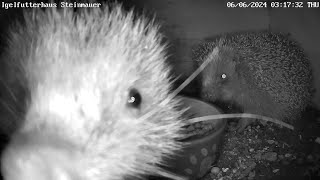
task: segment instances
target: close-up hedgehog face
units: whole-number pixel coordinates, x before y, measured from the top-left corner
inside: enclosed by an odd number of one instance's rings
[[[175,140],[180,136],[179,132],[181,127],[179,120],[180,114],[175,108],[179,102],[172,100],[161,103],[169,98],[169,91],[170,85],[169,70],[164,62],[165,58],[164,47],[161,43],[161,38],[157,33],[157,26],[147,26],[145,20],[139,19],[134,22],[132,13],[126,14],[119,7],[115,7],[113,11],[97,9],[93,12],[85,12],[77,14],[72,11],[65,11],[49,8],[44,12],[40,10],[24,13],[27,27],[19,26],[12,29],[10,45],[6,55],[21,71],[21,76],[25,77],[30,97],[24,123],[14,136],[4,153],[1,162],[2,170],[5,180],[38,179],[54,180],[59,179],[69,180],[88,179],[122,179],[126,177],[160,173],[157,165],[162,164],[162,157],[170,155],[180,146]],[[151,116],[144,117],[150,110],[155,110]],[[17,53],[11,49],[26,49]]]

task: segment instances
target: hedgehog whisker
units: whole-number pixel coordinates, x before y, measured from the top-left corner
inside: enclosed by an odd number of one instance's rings
[[[171,100],[177,96],[179,92],[187,86],[196,76],[200,74],[203,70],[210,62],[213,58],[207,58],[201,65],[200,67],[195,70],[181,85],[171,93],[170,97],[169,97],[160,103],[160,105],[164,105],[171,101]],[[141,117],[140,116],[141,121],[143,121],[155,114],[156,112],[155,108],[154,110],[148,112]],[[212,53],[214,55],[218,53],[218,49],[216,48],[215,48]]]
[[[173,97],[173,98],[183,89],[193,80],[194,80],[194,78],[202,72],[205,67],[209,64],[212,59],[213,58],[207,58],[196,71],[193,72],[181,85],[172,93]],[[212,53],[212,54],[216,54],[218,53],[218,49],[216,48],[215,48]]]
[[[162,101],[159,105],[164,105],[168,104],[171,100],[177,96],[179,92],[187,86],[191,81],[195,79],[196,76],[200,74],[203,70],[210,62],[212,58],[207,58],[207,60],[202,63],[200,67],[195,70],[180,86],[171,93],[169,97]],[[162,170],[163,171],[158,171],[158,174],[164,177],[166,177],[175,180],[184,180],[188,179],[186,177],[182,177],[169,172],[166,172]],[[139,118],[140,121],[144,121],[149,118],[157,112],[157,109],[153,109],[145,114]],[[219,49],[215,48],[212,54],[217,54]]]
[[[13,109],[9,104],[4,101],[5,100],[0,99],[0,103],[13,115],[16,117],[19,117],[15,114],[18,113],[18,112]]]
[[[294,130],[294,127],[291,125],[274,118],[272,118],[265,116],[255,114],[245,113],[240,113],[236,114],[222,114],[205,116],[193,118],[187,120],[187,123],[192,124],[198,122],[215,120],[220,119],[238,118],[249,118],[258,119],[275,123],[285,127],[289,129]]]
[[[16,101],[17,101],[17,97],[15,96],[13,92],[4,81],[0,78],[0,80],[4,86],[8,91],[11,97]]]
[[[179,175],[169,172],[168,172],[164,170],[160,170],[156,173],[159,175],[163,177],[164,177],[174,180],[188,180],[188,178],[186,177],[182,177],[184,176]]]

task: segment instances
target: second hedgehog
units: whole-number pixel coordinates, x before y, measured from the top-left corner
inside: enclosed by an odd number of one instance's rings
[[[222,35],[213,40],[202,43],[193,51],[193,59],[200,63],[211,57],[211,63],[202,71],[201,88],[201,96],[204,100],[212,102],[220,101],[240,106],[245,113],[251,113],[271,117],[295,125],[301,118],[302,113],[311,101],[313,89],[313,80],[310,62],[302,49],[295,41],[290,39],[288,35],[264,31],[262,32],[245,32]],[[241,131],[252,121],[248,119],[242,119],[238,125],[238,130]],[[215,47],[217,51],[214,51]]]

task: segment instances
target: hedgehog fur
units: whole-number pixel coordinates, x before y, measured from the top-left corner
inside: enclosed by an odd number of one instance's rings
[[[296,41],[291,39],[289,35],[285,34],[266,31],[258,31],[254,32],[243,32],[224,34],[207,40],[199,45],[193,52],[193,59],[200,64],[208,58],[212,58],[210,63],[203,71],[201,77],[201,97],[208,101],[215,102],[219,101],[240,106],[245,113],[252,113],[266,116],[278,119],[282,121],[294,124],[301,119],[301,114],[310,103],[313,95],[313,79],[311,66],[306,54]],[[215,55],[211,54],[216,47],[219,52]],[[244,123],[243,128],[249,123]]]
[[[5,83],[9,87],[24,87],[28,93],[27,109],[23,124],[13,135],[10,143],[2,155],[1,164],[4,180],[35,179],[60,179],[73,180],[77,179],[104,180],[113,180],[138,177],[148,174],[161,174],[162,170],[158,165],[164,165],[163,158],[174,154],[182,146],[178,141],[182,136],[180,131],[183,125],[180,118],[182,113],[177,107],[179,103],[179,99],[171,97],[170,90],[172,83],[172,79],[169,75],[170,70],[165,61],[166,57],[165,50],[167,45],[163,44],[156,24],[141,17],[135,17],[132,11],[124,12],[120,5],[105,6],[92,9],[85,8],[76,10],[65,8],[61,9],[56,8],[24,10],[22,22],[17,22],[10,30],[8,36],[8,46],[0,59],[8,61],[7,66],[10,70]],[[152,109],[155,113],[147,119],[140,118]],[[138,104],[129,104],[132,96]]]

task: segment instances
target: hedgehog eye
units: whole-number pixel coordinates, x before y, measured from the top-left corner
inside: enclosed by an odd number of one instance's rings
[[[133,88],[134,89],[130,89],[129,92],[127,102],[127,106],[134,108],[140,108],[141,102],[142,102],[142,98],[138,90],[137,90]]]
[[[227,77],[227,76],[224,72],[221,76],[222,79],[226,79]]]

